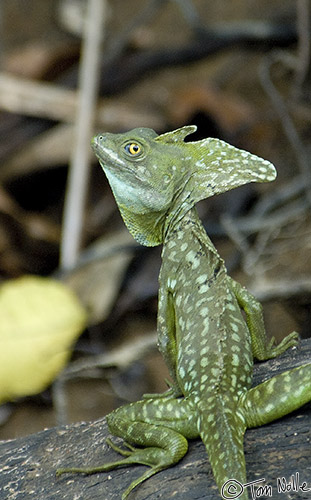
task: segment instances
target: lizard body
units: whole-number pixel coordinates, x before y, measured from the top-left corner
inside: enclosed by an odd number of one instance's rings
[[[225,265],[205,231],[197,215],[195,204],[202,199],[253,181],[264,182],[273,180],[277,174],[271,163],[216,139],[207,139],[196,142],[183,142],[186,136],[195,131],[195,127],[189,126],[159,136],[151,129],[136,129],[127,133],[98,135],[93,141],[93,148],[107,176],[125,223],[132,234],[140,243],[150,246],[163,244],[161,269],[159,278],[158,345],[168,367],[172,381],[170,389],[164,394],[148,395],[144,400],[121,407],[106,417],[110,431],[130,443],[126,451],[112,445],[124,458],[112,463],[89,469],[59,469],[58,474],[69,472],[91,473],[110,470],[116,466],[137,463],[151,467],[125,491],[121,498],[126,499],[132,489],[154,474],[178,462],[187,452],[188,440],[200,436],[205,445],[219,491],[227,480],[234,479],[245,485],[246,479],[243,439],[246,428],[265,424],[294,410],[311,399],[311,364],[288,371],[252,388],[253,359],[265,360],[276,356],[297,343],[297,335],[294,331],[277,346],[266,338],[261,306],[249,292],[227,275]],[[245,490],[239,498],[246,500],[248,496]],[[138,445],[145,448],[135,448],[131,445]]]

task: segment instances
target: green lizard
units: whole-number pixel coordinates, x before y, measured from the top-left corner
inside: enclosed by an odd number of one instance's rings
[[[230,478],[246,484],[246,478],[243,439],[246,428],[263,425],[296,409],[311,399],[311,364],[304,365],[274,377],[251,389],[253,358],[264,360],[275,357],[297,343],[298,335],[294,331],[277,346],[266,338],[261,306],[249,292],[227,275],[224,263],[205,231],[197,215],[195,204],[201,200],[253,181],[264,182],[275,180],[276,172],[272,164],[254,155],[236,148],[220,140],[211,138],[196,142],[184,142],[185,137],[196,130],[196,126],[187,126],[159,136],[151,129],[141,128],[122,134],[105,133],[94,138],[91,144],[107,176],[124,221],[134,238],[143,245],[152,246],[163,244],[162,263],[159,280],[158,345],[169,369],[172,382],[167,393],[146,396],[144,400],[121,407],[106,417],[111,433],[126,439],[127,451],[109,444],[126,458],[91,469],[59,469],[56,473],[73,472],[92,473],[111,470],[117,466],[136,463],[147,465],[149,469],[123,493],[122,499],[126,499],[132,489],[154,474],[177,463],[187,452],[188,440],[200,436],[205,445],[219,491]],[[246,489],[239,498],[246,500],[248,496]]]

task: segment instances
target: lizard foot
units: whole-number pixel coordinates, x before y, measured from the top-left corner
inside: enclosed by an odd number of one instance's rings
[[[275,337],[272,337],[267,347],[267,356],[269,356],[265,359],[269,359],[274,358],[282,354],[288,349],[291,347],[297,346],[299,342],[299,335],[297,332],[293,331],[282,340],[278,345],[274,345],[275,341]]]
[[[116,445],[107,438],[107,443],[116,451],[125,457],[119,460],[95,467],[85,468],[70,467],[57,469],[56,474],[57,477],[66,473],[75,473],[89,475],[97,473],[109,471],[117,467],[132,464],[139,464],[151,467],[144,474],[130,484],[130,486],[122,493],[122,500],[125,500],[134,488],[158,472],[167,468],[174,464],[175,460],[168,451],[157,447],[140,448],[136,448],[127,443],[124,443],[128,450],[124,450]]]

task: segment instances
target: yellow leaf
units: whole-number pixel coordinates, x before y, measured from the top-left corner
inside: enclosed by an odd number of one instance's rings
[[[55,280],[33,276],[26,276],[4,283],[0,288],[0,403],[22,396],[35,394],[46,388],[62,369],[68,360],[73,342],[82,332],[86,323],[86,312],[71,290],[61,283]]]

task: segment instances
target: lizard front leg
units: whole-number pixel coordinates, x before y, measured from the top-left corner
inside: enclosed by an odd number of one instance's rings
[[[178,397],[183,395],[178,382],[176,373],[177,351],[176,336],[175,315],[175,311],[172,293],[166,289],[159,291],[158,322],[158,347],[164,359],[169,371],[170,376],[172,380],[168,382],[169,390],[162,395],[160,394],[151,396],[153,397],[161,397],[170,395],[172,397]]]
[[[246,320],[251,337],[253,357],[261,361],[276,357],[284,352],[289,348],[298,345],[298,332],[293,332],[288,335],[275,347],[275,338],[273,337],[268,341],[264,324],[263,313],[261,304],[256,299],[248,290],[230,277],[228,275],[228,281],[241,309],[245,312]]]

